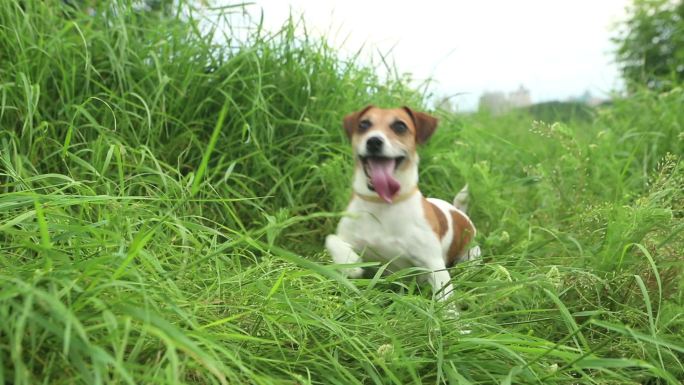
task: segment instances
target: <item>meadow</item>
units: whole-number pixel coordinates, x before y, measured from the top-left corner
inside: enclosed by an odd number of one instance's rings
[[[324,236],[333,232],[350,196],[351,153],[340,123],[344,115],[370,103],[383,106],[407,105],[428,110],[429,88],[414,89],[401,75],[382,80],[372,69],[305,34],[295,18],[284,23],[282,30],[270,34],[255,25],[248,40],[236,41],[227,30],[219,46],[188,12],[180,18],[136,10],[123,1],[89,14],[58,1],[8,0],[0,3],[0,384],[681,384],[684,379],[684,119],[684,87],[664,93],[637,91],[591,111],[589,118],[545,115],[542,121],[526,110],[499,116],[432,111],[440,118],[440,127],[421,153],[421,189],[425,194],[449,200],[467,182],[472,192],[471,215],[478,227],[484,262],[460,264],[451,269],[455,291],[448,304],[432,301],[429,288],[414,282],[415,269],[382,276],[382,267],[365,279],[346,280],[323,250]],[[446,305],[458,306],[460,318],[448,317]]]

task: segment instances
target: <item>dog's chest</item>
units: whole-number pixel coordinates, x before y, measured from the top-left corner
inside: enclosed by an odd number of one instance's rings
[[[418,265],[417,260],[439,251],[439,246],[436,236],[425,219],[422,211],[420,196],[416,193],[416,199],[412,199],[393,205],[382,205],[360,201],[353,202],[348,209],[351,213],[351,217],[346,217],[341,221],[339,230],[358,253],[362,253],[365,260],[392,261],[396,267],[405,267]]]

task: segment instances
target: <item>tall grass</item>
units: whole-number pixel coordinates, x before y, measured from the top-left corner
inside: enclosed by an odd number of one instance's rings
[[[186,9],[179,18],[138,11],[126,2],[107,4],[91,15],[58,2],[7,0],[0,5],[0,384],[122,383],[389,384],[421,383],[454,384],[677,384],[684,376],[682,257],[684,242],[683,89],[664,94],[640,93],[601,109],[592,122],[535,122],[526,114],[453,116],[442,112],[439,132],[422,151],[421,186],[425,194],[448,199],[467,181],[473,193],[472,215],[480,230],[485,264],[456,266],[452,271],[461,318],[452,319],[405,272],[352,281],[343,279],[322,251],[322,238],[333,230],[349,195],[350,156],[340,124],[342,115],[369,103],[423,107],[424,97],[398,80],[383,81],[353,59],[343,59],[324,43],[301,34],[292,20],[270,35],[256,27],[248,41],[216,46]]]

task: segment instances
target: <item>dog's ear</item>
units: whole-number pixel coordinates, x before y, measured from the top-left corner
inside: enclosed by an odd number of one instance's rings
[[[415,126],[416,130],[416,143],[421,144],[425,143],[432,135],[436,129],[438,123],[438,119],[432,116],[422,112],[415,112],[407,106],[402,107],[411,117]]]
[[[348,138],[350,138],[353,136],[354,130],[358,126],[359,122],[359,118],[368,110],[374,106],[372,105],[368,105],[361,110],[352,113],[344,117],[343,121],[343,125]]]

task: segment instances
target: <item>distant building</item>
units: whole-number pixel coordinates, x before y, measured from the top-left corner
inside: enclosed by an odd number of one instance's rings
[[[498,115],[504,113],[510,109],[509,105],[508,100],[503,92],[486,92],[481,95],[479,102],[479,110],[488,112],[494,115]]]
[[[495,115],[502,114],[515,108],[520,108],[532,105],[530,91],[522,85],[518,89],[506,95],[502,92],[486,92],[481,95],[479,102],[479,110],[489,111],[491,113]]]
[[[509,93],[508,100],[511,108],[516,108],[525,107],[531,105],[532,103],[529,89],[527,89],[521,84],[518,90]]]

